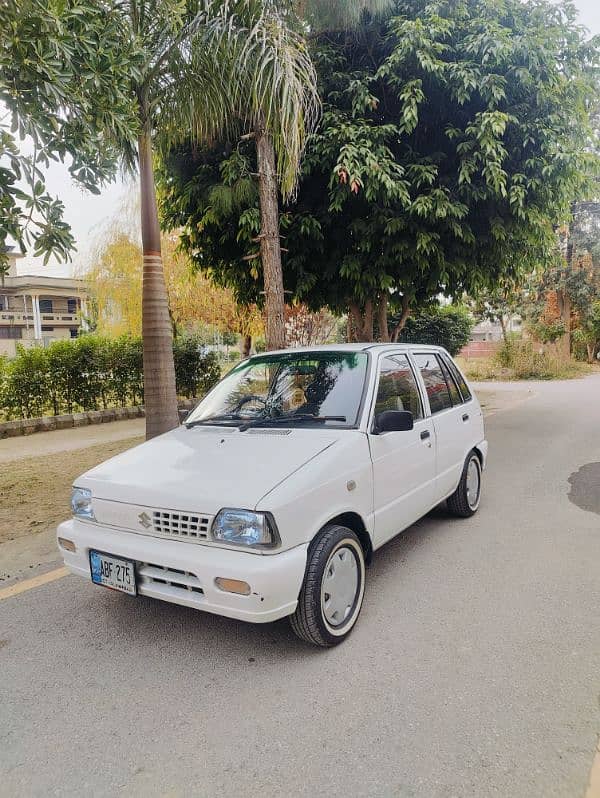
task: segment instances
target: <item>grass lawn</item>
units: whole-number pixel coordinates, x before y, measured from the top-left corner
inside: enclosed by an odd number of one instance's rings
[[[0,472],[0,544],[35,533],[45,532],[70,516],[70,503],[71,486],[74,479],[95,465],[143,441],[142,436],[124,440],[108,442],[68,452],[31,457],[1,463]]]
[[[457,357],[456,362],[470,381],[484,381],[489,380],[498,381],[539,380],[566,379],[579,378],[598,371],[598,366],[573,360],[567,361],[556,361],[550,358],[546,359],[543,363],[533,363],[526,361],[519,363],[514,368],[502,367],[495,357],[485,358],[467,358]]]

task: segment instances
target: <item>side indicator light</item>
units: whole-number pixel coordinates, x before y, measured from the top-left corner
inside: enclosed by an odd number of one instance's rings
[[[250,595],[251,591],[251,587],[247,582],[239,580],[218,577],[214,580],[216,585],[221,591],[244,595]]]

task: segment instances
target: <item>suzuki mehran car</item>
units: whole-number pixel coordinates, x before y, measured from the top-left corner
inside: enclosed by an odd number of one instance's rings
[[[134,596],[147,596],[249,622],[262,623],[289,616],[294,631],[307,642],[328,647],[344,641],[358,620],[365,590],[366,567],[376,550],[445,499],[450,513],[467,518],[478,510],[487,451],[481,408],[468,383],[448,353],[440,347],[365,343],[279,351],[253,357],[237,365],[195,408],[180,427],[133,448],[88,471],[74,483],[72,498],[73,517],[58,527],[58,543],[67,568],[93,583]]]

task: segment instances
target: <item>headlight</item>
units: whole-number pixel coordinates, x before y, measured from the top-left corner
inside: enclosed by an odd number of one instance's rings
[[[278,545],[280,540],[276,525],[271,515],[266,513],[234,509],[221,509],[215,518],[212,525],[212,535],[214,540],[236,545],[248,546],[260,548],[272,548]]]
[[[83,488],[73,487],[71,498],[71,506],[73,514],[78,517],[95,520],[92,507],[92,495],[91,490]]]

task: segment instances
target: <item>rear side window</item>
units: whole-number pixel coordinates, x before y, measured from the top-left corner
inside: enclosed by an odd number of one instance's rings
[[[456,383],[448,368],[447,364],[443,358],[436,356],[440,364],[450,392],[452,403],[454,405],[462,404],[462,398],[460,392]]]
[[[452,359],[446,356],[443,359],[455,380],[458,386],[464,403],[465,402],[472,398],[471,393],[463,376],[458,368]]]
[[[423,415],[419,393],[414,375],[408,360],[404,355],[387,356],[381,361],[379,382],[375,408],[375,415],[388,410],[406,410],[412,412],[415,420],[423,418]]]
[[[447,383],[439,363],[434,354],[414,354],[415,361],[421,373],[424,382],[428,397],[432,414],[439,412],[452,407],[452,402]]]

